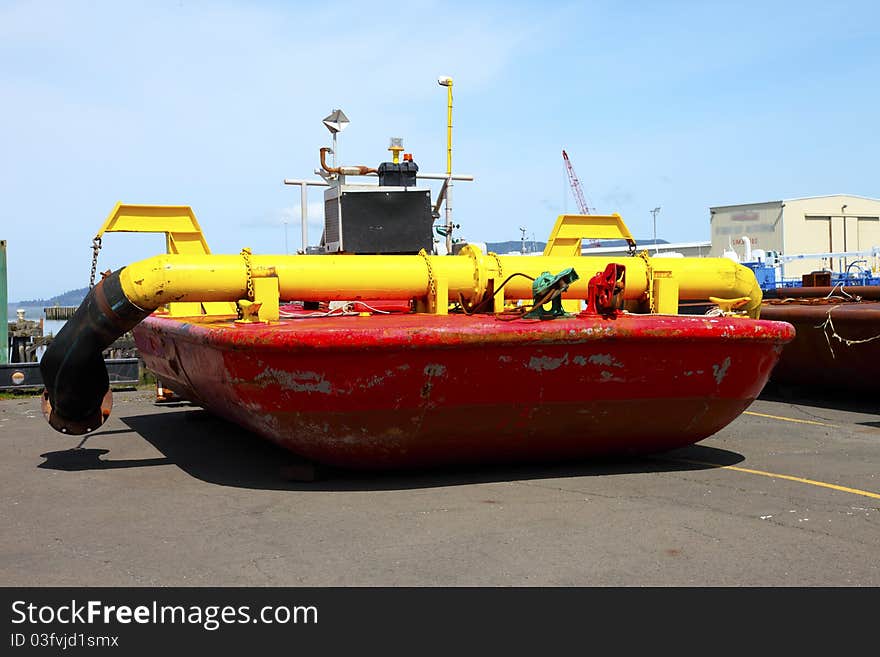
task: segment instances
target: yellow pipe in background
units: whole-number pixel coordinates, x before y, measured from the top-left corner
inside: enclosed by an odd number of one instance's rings
[[[586,299],[589,278],[613,262],[626,266],[624,298],[629,301],[646,301],[654,295],[655,280],[671,278],[677,283],[678,296],[685,299],[750,297],[744,311],[751,317],[758,317],[762,295],[752,270],[725,258],[663,258],[607,256],[486,256],[470,245],[457,256],[399,255],[249,255],[251,279],[276,278],[278,294],[282,299],[309,301],[375,299],[425,299],[433,287],[448,290],[448,301],[459,301],[459,293],[470,303],[481,302],[488,289],[488,281],[492,279],[495,289],[513,273],[522,273],[534,279],[544,272],[558,273],[571,266],[581,278],[570,286],[564,297],[570,299]],[[233,301],[248,298],[248,268],[243,256],[166,254],[132,263],[119,274],[123,292],[132,303],[144,310],[153,310],[164,304],[182,301]],[[506,299],[532,299],[531,280],[515,276],[503,287]],[[668,299],[664,311],[673,307]]]
[[[438,83],[447,88],[448,109],[447,114],[447,176],[452,176],[452,121],[453,99],[452,91],[453,85],[453,81],[451,77],[443,76],[438,79]]]

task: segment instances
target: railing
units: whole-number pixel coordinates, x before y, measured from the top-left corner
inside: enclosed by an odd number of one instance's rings
[[[306,253],[308,246],[308,231],[307,227],[308,217],[308,187],[328,187],[329,183],[323,180],[289,179],[283,179],[283,185],[300,186],[301,206],[301,218],[302,252]],[[439,216],[439,209],[444,201],[450,203],[450,194],[451,181],[473,181],[475,176],[467,174],[455,174],[449,175],[437,173],[419,173],[417,178],[432,180],[444,180],[433,210],[434,216]],[[366,174],[373,177],[378,174]]]

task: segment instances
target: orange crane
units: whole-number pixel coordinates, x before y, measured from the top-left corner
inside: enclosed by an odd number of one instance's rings
[[[584,215],[595,214],[595,209],[589,207],[586,202],[580,182],[574,170],[568,155],[563,148],[562,153],[571,187],[574,193],[575,197],[580,213]],[[588,246],[594,247],[601,246],[598,241],[592,240]]]

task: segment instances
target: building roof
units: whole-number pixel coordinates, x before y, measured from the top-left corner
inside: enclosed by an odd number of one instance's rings
[[[819,195],[803,197],[793,197],[785,199],[760,202],[745,203],[731,204],[715,206],[711,206],[710,210],[747,206],[766,205],[780,205],[787,202],[827,198],[842,197],[855,198],[880,203],[880,199],[852,194],[828,194],[826,195]]]
[[[820,195],[804,197],[796,197],[785,199],[782,202],[791,201],[797,201],[815,199],[823,198],[844,197],[857,198],[876,202],[880,202],[880,199],[852,194],[829,194],[825,195]]]

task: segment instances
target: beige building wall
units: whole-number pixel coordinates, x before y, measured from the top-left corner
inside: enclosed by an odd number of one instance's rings
[[[880,245],[880,200],[847,195],[836,195],[821,197],[784,200],[783,216],[784,236],[784,254],[856,251],[864,251]],[[837,259],[816,259],[799,260],[785,263],[784,271],[786,278],[797,277],[815,270],[828,269],[836,270],[859,258]]]
[[[744,235],[750,239],[752,247],[782,254],[801,254],[867,250],[880,246],[880,200],[848,195],[831,195],[762,203],[715,207],[710,209],[712,256],[721,256],[726,249],[732,248],[742,260],[745,253]],[[838,270],[858,258],[836,259],[832,263],[830,259],[812,258],[786,262],[784,268],[785,278],[795,278],[815,270],[828,269]]]
[[[782,225],[783,201],[714,207],[710,209],[711,241],[712,246],[711,255],[720,258],[726,250],[734,250],[742,261],[746,253],[746,236],[753,249],[761,249],[765,251],[782,251],[783,243]]]

